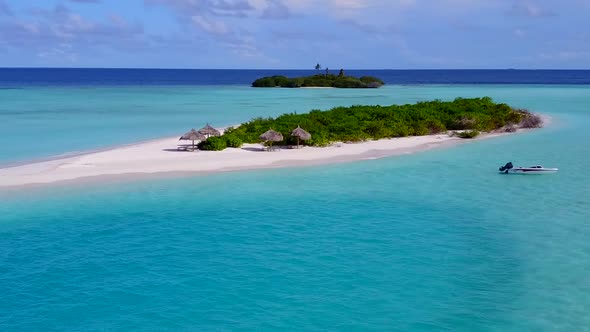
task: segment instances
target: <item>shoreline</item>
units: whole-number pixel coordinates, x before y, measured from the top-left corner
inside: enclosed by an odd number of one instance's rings
[[[303,89],[337,89],[334,87],[330,87],[314,86],[302,86],[298,88]]]
[[[4,162],[0,162],[0,172],[4,169],[17,167],[54,161],[79,157],[113,150],[126,148],[148,143],[155,143],[164,140],[164,138],[152,138],[139,141],[115,144],[95,148],[91,148],[87,150],[72,151],[50,156],[21,160]],[[235,128],[241,125],[237,124],[235,125],[230,125],[223,127],[215,128],[222,133],[228,128]],[[165,139],[173,139],[169,137]]]
[[[437,148],[453,146],[463,142],[476,141],[528,131],[521,129],[514,133],[483,133],[475,139],[463,139],[444,133],[433,135],[404,137],[354,143],[340,143],[325,147],[304,147],[300,149],[282,149],[272,152],[262,151],[262,144],[246,144],[241,148],[231,148],[221,151],[203,151],[189,152],[176,150],[179,143],[177,137],[146,141],[104,150],[85,153],[73,156],[0,168],[0,189],[19,188],[64,183],[83,182],[106,179],[125,179],[150,178],[164,176],[189,176],[249,170],[310,166],[376,159],[420,152]]]

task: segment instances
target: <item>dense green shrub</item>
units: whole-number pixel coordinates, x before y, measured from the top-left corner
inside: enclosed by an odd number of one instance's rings
[[[383,81],[377,78],[369,76],[362,76],[360,79],[352,76],[325,74],[318,74],[304,77],[288,78],[284,76],[272,76],[260,78],[251,83],[253,87],[283,87],[287,88],[310,87],[324,87],[347,88],[377,88],[385,84]]]
[[[287,80],[287,82],[283,85],[281,85],[281,87],[292,88],[298,88],[302,86],[304,81],[304,79],[302,78],[291,78]]]
[[[327,111],[314,110],[303,114],[288,113],[275,118],[256,118],[236,128],[228,129],[224,138],[225,145],[230,146],[235,143],[229,144],[229,137],[234,137],[245,143],[258,143],[260,135],[271,128],[282,133],[285,140],[273,144],[296,144],[296,139],[290,136],[291,131],[299,125],[313,136],[310,141],[300,143],[315,146],[324,146],[336,141],[353,142],[375,139],[434,134],[454,130],[467,130],[466,134],[461,135],[474,137],[481,131],[490,131],[499,129],[514,123],[520,123],[527,115],[523,112],[516,110],[505,104],[494,103],[490,97],[466,99],[460,98],[446,102],[438,100],[422,102],[416,104],[381,106],[367,106],[359,105],[348,107],[337,107]]]
[[[444,125],[440,120],[432,119],[428,119],[430,120],[426,120],[424,124],[428,131],[428,134],[437,134],[443,132],[447,130]]]
[[[203,141],[198,144],[198,148],[201,150],[219,151],[223,150],[228,147],[227,146],[227,142],[226,137],[222,136],[213,136],[206,139],[208,140]]]
[[[226,139],[226,143],[227,147],[235,148],[239,148],[241,147],[243,143],[241,139],[235,135],[230,135],[224,135]]]
[[[359,80],[363,83],[367,85],[367,87],[379,87],[385,84],[383,81],[375,77],[369,76],[361,76]]]
[[[366,88],[367,86],[366,84],[357,79],[353,77],[341,77],[336,79],[333,83],[333,87],[340,88]]]
[[[284,76],[271,76],[269,77],[265,77],[258,79],[252,83],[253,88],[254,87],[277,87],[285,85],[289,82],[289,78],[288,78]]]

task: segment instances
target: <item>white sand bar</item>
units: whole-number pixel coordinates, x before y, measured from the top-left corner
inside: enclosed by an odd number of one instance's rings
[[[442,134],[426,136],[386,139],[361,143],[337,144],[327,147],[306,147],[299,149],[280,149],[270,152],[264,151],[261,144],[245,144],[241,149],[229,148],[223,151],[177,151],[178,137],[141,143],[134,145],[72,157],[28,164],[0,169],[0,187],[10,187],[26,185],[51,183],[93,177],[132,174],[151,174],[173,172],[205,173],[264,168],[313,165],[336,162],[369,159],[415,152],[460,141],[461,139]],[[482,137],[489,137],[494,135],[482,135]]]

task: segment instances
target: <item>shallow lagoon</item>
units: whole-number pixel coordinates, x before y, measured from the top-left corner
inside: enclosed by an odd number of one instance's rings
[[[342,329],[387,330],[580,330],[590,325],[587,315],[590,271],[590,230],[586,223],[590,218],[590,175],[583,171],[589,163],[590,88],[583,86],[481,86],[389,86],[385,89],[356,91],[345,99],[342,90],[265,90],[265,97],[246,96],[245,87],[210,88],[228,96],[220,106],[212,98],[206,109],[224,110],[193,119],[228,124],[258,115],[280,113],[285,102],[297,110],[341,104],[411,102],[419,100],[489,95],[498,100],[553,116],[552,125],[542,130],[410,155],[376,160],[317,167],[241,172],[210,176],[73,186],[53,186],[32,190],[0,193],[0,326],[1,330],[101,330],[158,329],[163,330],[276,329],[307,330]],[[102,145],[104,137],[113,137],[113,144],[171,134],[186,120],[188,114],[164,115],[162,108],[147,115],[93,116],[106,122],[121,121],[123,130],[107,125],[88,134],[88,148]],[[538,177],[497,175],[496,168],[507,161],[522,164],[538,163],[561,168],[558,174]],[[69,151],[63,143],[76,136],[74,123],[53,125],[47,115],[47,130],[63,133],[64,138],[52,137],[56,151],[38,150],[23,157]],[[161,133],[126,128],[134,117],[148,129],[161,126]],[[11,142],[2,141],[4,154]],[[87,92],[99,96],[101,88]],[[242,108],[226,107],[241,104]]]

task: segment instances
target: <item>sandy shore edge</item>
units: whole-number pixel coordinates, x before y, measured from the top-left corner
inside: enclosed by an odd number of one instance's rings
[[[171,175],[202,175],[214,173],[269,168],[296,167],[375,159],[397,155],[408,154],[461,143],[508,135],[513,133],[486,133],[473,140],[460,139],[445,133],[436,135],[404,137],[371,141],[360,143],[339,143],[326,147],[306,147],[299,149],[283,149],[273,152],[263,151],[261,144],[246,144],[240,149],[229,148],[223,151],[207,151],[189,152],[176,150],[179,142],[177,137],[153,140],[101,151],[4,168],[0,168],[0,188],[10,188],[94,179],[143,178],[166,174]]]

